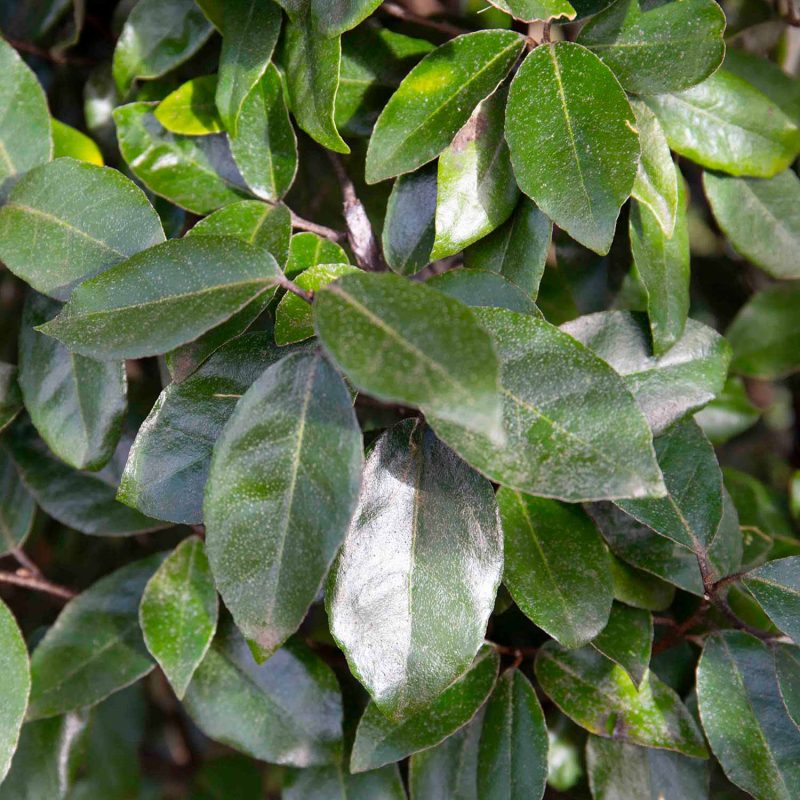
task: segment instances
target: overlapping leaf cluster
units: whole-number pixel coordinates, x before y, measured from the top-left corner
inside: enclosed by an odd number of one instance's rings
[[[287,800],[533,800],[549,795],[609,800],[800,797],[800,498],[799,447],[786,448],[800,405],[800,218],[800,85],[793,77],[796,15],[769,4],[684,0],[493,0],[435,19],[380,0],[144,0],[96,15],[77,2],[0,4],[0,256],[6,308],[0,382],[0,555],[19,565],[0,572],[9,603],[0,602],[0,798],[283,797]],[[56,93],[70,80],[84,93],[85,134],[55,117],[78,120]],[[75,57],[93,41],[85,21],[111,26],[105,59]],[[27,601],[29,589],[67,602],[58,615]]]

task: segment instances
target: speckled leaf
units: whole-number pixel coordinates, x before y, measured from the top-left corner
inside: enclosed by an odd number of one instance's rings
[[[654,633],[652,615],[646,611],[615,603],[612,608],[606,627],[591,641],[592,646],[605,656],[621,666],[634,682],[637,687],[641,686],[649,666]]]
[[[643,800],[647,798],[660,798],[664,800],[707,800],[709,788],[709,762],[669,751],[636,746],[624,742],[590,736],[586,748],[586,759],[593,800]]]
[[[162,668],[178,698],[182,699],[193,674],[205,655],[216,630],[218,607],[217,596],[203,543],[198,537],[189,537],[183,541],[163,562],[145,587],[139,608],[139,619],[147,648]]]
[[[525,22],[558,20],[563,21],[572,20],[576,14],[575,8],[566,0],[488,0],[496,7],[510,14],[515,18]]]
[[[244,99],[238,122],[237,134],[230,138],[231,153],[244,179],[254,194],[267,200],[277,201],[288,191],[294,179],[297,168],[297,140],[289,118],[278,71],[271,63],[263,76]]]
[[[764,94],[746,81],[723,68],[698,85],[680,92],[649,96],[645,100],[658,117],[672,149],[709,169],[718,169],[731,174],[770,177],[787,168],[800,152],[800,128]]]
[[[61,303],[31,292],[26,301],[20,333],[19,368],[19,383],[27,410],[35,427],[49,447],[59,458],[77,469],[100,469],[111,458],[119,438],[126,409],[126,378],[124,364],[118,361],[99,361],[72,353],[57,340],[38,332],[34,328],[50,320],[61,309]]]
[[[657,579],[652,575],[637,569],[610,554],[611,567],[614,595],[615,599],[630,606],[651,611],[661,611],[667,609],[672,603],[675,593],[675,587]]]
[[[116,45],[113,58],[113,76],[121,95],[125,95],[136,78],[152,79],[161,76],[186,60],[202,46],[212,33],[213,28],[200,9],[192,0],[139,0],[127,19]]]
[[[335,675],[323,661],[299,641],[292,640],[262,664],[257,664],[246,642],[231,624],[223,626],[194,675],[184,699],[184,706],[194,721],[207,736],[255,758],[273,763],[302,767],[337,763],[341,756],[342,701]]]
[[[114,109],[113,116],[117,131],[120,152],[135,176],[152,191],[179,206],[197,214],[206,214],[249,195],[248,191],[231,155],[226,137],[222,133],[199,137],[173,134],[165,130],[153,114],[154,104],[146,102],[135,102]]]
[[[749,429],[757,422],[762,412],[750,400],[744,382],[739,377],[730,377],[716,398],[695,415],[695,419],[713,444],[720,445]]]
[[[733,359],[731,367],[733,371],[750,377],[773,378],[782,377],[800,369],[800,316],[796,313],[800,304],[800,285],[777,284],[755,294],[740,310],[726,332],[726,336],[733,349]]]
[[[3,676],[0,692],[0,783],[5,778],[10,766],[12,757],[17,747],[21,726],[26,713],[31,687],[31,675],[27,647],[14,617],[6,605],[0,599],[0,672]]]
[[[373,13],[382,0],[312,0],[312,14],[322,35],[327,36],[339,35],[353,28]]]
[[[478,793],[481,800],[540,800],[544,793],[547,774],[548,752],[548,736],[544,715],[534,690],[525,676],[517,669],[509,669],[499,678],[486,707],[480,739],[478,765]]]
[[[217,85],[217,75],[208,75],[189,80],[164,98],[155,109],[154,116],[167,131],[178,134],[197,136],[218,133],[225,129],[224,124],[217,111],[214,98]]]
[[[70,157],[99,166],[104,166],[103,155],[95,141],[77,129],[54,118],[52,122],[53,145],[53,158]]]
[[[357,388],[378,398],[419,406],[428,414],[458,423],[467,430],[483,432],[491,441],[502,440],[501,409],[498,388],[497,360],[490,337],[479,325],[471,311],[461,303],[421,284],[414,284],[394,275],[361,273],[345,276],[316,293],[314,305],[315,328],[323,344]]]
[[[267,654],[277,649],[298,627],[317,594],[346,532],[357,500],[362,460],[361,436],[348,389],[320,352],[295,353],[270,366],[241,398],[215,445],[206,491],[204,507],[208,554],[216,584],[238,627]]]
[[[156,554],[127,565],[102,578],[67,604],[55,622],[33,652],[31,663],[32,685],[28,719],[49,717],[95,704],[150,672],[154,664],[144,644],[138,618],[138,607],[145,585],[162,560],[162,554]]]
[[[504,581],[517,605],[534,623],[567,647],[578,647],[592,640],[606,625],[612,605],[612,582],[607,552],[600,535],[591,521],[579,507],[562,504],[552,500],[525,495],[502,487],[497,494],[505,539],[505,558]]]
[[[492,485],[474,471],[416,420],[405,420],[380,437],[365,466],[358,506],[331,576],[326,598],[332,634],[347,657],[352,671],[366,687],[382,714],[401,719],[427,706],[468,668],[482,643],[502,573],[503,541]]]
[[[438,162],[435,238],[430,260],[437,260],[456,253],[490,233],[507,220],[517,203],[519,192],[511,166],[508,149],[504,136],[504,114],[508,89],[503,86],[490,97],[480,103],[464,126],[459,130],[451,144],[441,153]]]
[[[310,232],[301,232],[291,237],[288,259],[285,270],[287,277],[293,278],[303,271],[315,265],[338,264],[348,264],[349,260],[347,254],[337,243]]]
[[[729,779],[759,800],[792,800],[800,791],[800,731],[789,718],[779,692],[774,662],[767,646],[746,632],[730,631],[715,632],[707,639],[697,670],[697,690],[701,720],[711,748]]]
[[[376,768],[437,745],[471,720],[490,694],[495,683],[499,666],[499,657],[488,645],[481,650],[469,670],[426,708],[399,721],[393,721],[383,715],[373,701],[368,705],[359,723],[350,762],[350,772],[359,773]]]
[[[506,136],[511,152],[511,159],[520,188],[558,225],[583,245],[602,254],[609,251],[620,208],[631,192],[636,174],[640,151],[634,116],[625,94],[613,74],[593,53],[574,43],[562,42],[539,46],[526,58],[512,82],[506,114]]]
[[[100,358],[136,358],[164,353],[195,338],[225,321],[259,296],[275,290],[281,274],[272,256],[231,237],[196,237],[166,241],[81,284],[57,317],[38,329],[60,340],[73,352]]]
[[[0,361],[0,432],[4,431],[17,416],[22,408],[22,398],[18,383],[18,371],[16,366]]]
[[[140,251],[164,241],[164,233],[158,216],[140,189],[117,171],[64,157],[32,171],[15,186],[7,204],[0,209],[0,257],[9,269],[39,291],[61,300],[67,299],[76,284],[121,262]]]
[[[541,313],[537,308],[533,300],[524,291],[495,272],[462,268],[448,271],[435,276],[427,282],[429,286],[472,307],[498,307],[517,312],[541,317]]]
[[[747,81],[769,97],[775,104],[796,121],[800,120],[800,85],[796,79],[788,74],[780,65],[756,54],[737,47],[729,47],[726,51],[724,68]]]
[[[446,420],[434,412],[426,415],[437,434],[471,465],[496,482],[535,495],[555,497],[569,502],[612,497],[659,496],[665,492],[652,448],[651,436],[647,422],[619,376],[606,364],[578,342],[542,320],[501,309],[476,309],[473,313],[492,337],[501,362],[501,389],[506,440],[504,447],[493,445],[485,436],[468,430],[462,420]]]
[[[303,770],[287,770],[284,774],[282,785],[282,800],[373,800],[407,800],[398,766],[394,764],[367,772],[350,774],[345,764],[338,764],[333,766],[307,768]]]
[[[775,644],[774,655],[780,693],[788,713],[796,725],[800,728],[800,649],[789,644]]]
[[[449,145],[453,138],[468,120],[478,103],[493,92],[512,67],[524,45],[523,37],[511,31],[487,30],[463,35],[444,44],[428,55],[409,73],[382,111],[375,125],[367,153],[366,176],[368,183],[375,183],[387,178],[412,171],[432,160]]]
[[[789,169],[768,180],[749,178],[740,178],[704,173],[703,185],[717,223],[739,253],[775,278],[800,279],[800,179]]]
[[[725,50],[723,35],[726,23],[725,15],[715,0],[686,0],[676,3],[654,3],[649,0],[618,0],[607,9],[591,19],[581,30],[578,41],[596,53],[611,69],[627,91],[642,94],[655,94],[685,89],[701,82],[716,70],[723,61]]]
[[[30,533],[33,525],[36,507],[33,497],[23,483],[16,467],[5,447],[0,443],[0,556],[5,555],[20,547]]]
[[[632,744],[675,751],[691,757],[705,758],[708,754],[702,736],[694,719],[675,692],[650,672],[639,690],[621,667],[590,647],[569,651],[554,642],[548,642],[538,652],[535,664],[536,676],[543,690],[568,717],[590,732],[603,737],[620,739]]]
[[[771,561],[750,572],[744,577],[743,582],[775,624],[796,642],[800,644],[800,556],[793,556]]]
[[[245,99],[259,82],[268,66],[280,32],[281,14],[277,6],[264,0],[225,0],[223,20],[223,35],[219,66],[219,78],[216,90],[216,104],[226,128],[233,138],[239,135],[238,126]]]
[[[711,328],[693,320],[688,320],[682,337],[662,356],[653,355],[647,320],[643,314],[623,311],[607,311],[581,317],[563,325],[561,329],[583,343],[609,364],[621,375],[646,416],[655,435],[663,433],[676,422],[703,407],[722,391],[732,351],[725,340]]]

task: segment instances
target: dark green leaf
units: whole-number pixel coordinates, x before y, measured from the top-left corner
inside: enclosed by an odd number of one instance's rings
[[[427,282],[429,286],[472,307],[498,307],[521,313],[542,316],[532,299],[524,291],[508,281],[496,272],[461,268],[448,271],[435,276]]]
[[[449,41],[427,56],[410,72],[384,108],[376,123],[367,151],[366,176],[368,184],[414,170],[435,158],[450,142],[467,121],[478,103],[492,93],[514,64],[524,45],[523,37],[511,31],[490,30],[467,34]]]
[[[349,260],[344,250],[334,242],[310,232],[302,232],[291,237],[290,249],[285,271],[287,277],[293,278],[304,270],[316,265],[348,264]]]
[[[117,171],[68,158],[62,158],[32,171],[19,182],[12,192],[8,202],[0,211],[0,257],[9,269],[39,291],[61,300],[67,299],[75,285],[121,262],[140,251],[164,241],[164,233],[158,216],[140,189]]]
[[[720,393],[708,405],[695,415],[695,419],[713,444],[720,445],[750,428],[758,421],[761,411],[749,399],[745,385],[740,378],[732,377],[726,381]]]
[[[291,354],[267,369],[242,397],[215,445],[206,491],[204,509],[208,554],[216,584],[239,629],[267,655],[279,647],[299,626],[319,590],[347,530],[357,500],[362,460],[361,436],[347,387],[321,352]]]
[[[774,662],[768,648],[751,635],[737,630],[713,633],[707,640],[697,670],[697,690],[701,720],[711,748],[729,779],[759,800],[792,800],[800,791],[800,731],[789,718],[779,692]]]
[[[502,573],[503,541],[492,486],[436,439],[433,433],[416,420],[406,420],[385,433],[377,442],[365,466],[359,503],[331,577],[327,595],[331,632],[346,655],[352,671],[365,686],[381,713],[400,720],[428,705],[467,670],[482,643]]]
[[[576,16],[575,8],[566,0],[488,0],[496,7],[525,22],[557,20],[563,18],[562,21],[571,20]]]
[[[780,692],[788,713],[796,725],[800,728],[800,648],[785,644],[775,644],[774,656]]]
[[[302,770],[289,770],[284,774],[282,796],[283,800],[361,800],[407,800],[397,765],[388,765],[377,770],[351,775],[344,764],[334,766],[309,768]]]
[[[649,667],[653,638],[653,617],[646,611],[615,603],[612,608],[606,627],[591,641],[592,646],[605,656],[621,666],[634,682],[635,686],[640,687]]]
[[[339,35],[353,28],[369,16],[380,4],[380,0],[311,0],[312,14],[321,34],[325,36],[332,36]]]
[[[6,605],[0,599],[0,672],[3,676],[0,691],[0,783],[8,772],[12,757],[17,747],[21,726],[26,713],[31,687],[31,675],[27,647],[14,617]]]
[[[272,256],[231,237],[196,236],[164,242],[83,283],[75,290],[59,316],[38,329],[60,340],[73,352],[100,358],[136,358],[164,353],[195,338],[225,321],[256,298],[276,289],[281,273]]]
[[[506,132],[515,174],[521,189],[558,225],[578,241],[598,253],[606,253],[610,248],[620,208],[631,192],[636,174],[640,151],[634,116],[624,92],[612,73],[593,53],[574,43],[562,42],[539,46],[527,57],[511,84],[506,117]]]
[[[779,108],[796,121],[800,120],[800,85],[797,80],[789,75],[777,64],[743,49],[729,47],[726,52],[724,65],[725,69],[749,82],[771,99]]]
[[[33,525],[36,507],[33,497],[23,483],[16,467],[4,445],[0,443],[0,556],[5,555],[20,547],[30,533]]]
[[[535,671],[541,687],[563,712],[579,725],[594,734],[648,747],[673,750],[688,756],[706,758],[707,752],[703,738],[693,718],[676,693],[650,672],[638,690],[622,668],[590,647],[569,651],[554,642],[549,642],[536,654]]]
[[[800,556],[793,556],[771,561],[748,573],[744,578],[743,582],[775,624],[796,642],[800,644]]]
[[[610,556],[614,595],[615,599],[630,606],[652,611],[663,611],[671,605],[675,594],[675,587],[627,564],[612,554]]]
[[[18,383],[18,371],[16,366],[0,361],[0,433],[16,418],[22,407],[22,398]]]

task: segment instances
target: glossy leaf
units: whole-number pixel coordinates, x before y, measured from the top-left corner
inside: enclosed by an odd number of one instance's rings
[[[22,398],[18,383],[18,371],[16,366],[0,361],[0,432],[4,431],[16,417],[22,408]]]
[[[671,605],[676,591],[673,586],[627,564],[610,553],[611,568],[614,594],[615,599],[630,606],[651,611],[662,611]]]
[[[609,251],[620,207],[631,193],[636,174],[640,151],[634,116],[624,92],[609,69],[591,52],[574,43],[563,42],[538,46],[525,60],[511,84],[506,115],[506,133],[515,174],[521,189],[558,225],[579,242],[601,254]]]
[[[104,166],[104,159],[98,145],[89,137],[77,129],[58,120],[53,118],[52,123],[53,147],[53,158],[70,157],[99,166]]]
[[[429,162],[445,149],[468,120],[478,103],[492,93],[512,67],[524,45],[522,37],[514,32],[494,30],[467,34],[449,41],[425,57],[408,75],[384,108],[376,123],[367,152],[366,177],[368,183],[375,183],[394,176],[412,171]]]
[[[164,242],[81,284],[57,317],[38,329],[60,340],[73,352],[101,358],[136,358],[164,353],[193,339],[226,320],[256,298],[276,288],[281,273],[273,257],[230,237],[195,237]]]
[[[741,378],[731,377],[726,382],[722,390],[711,403],[694,416],[696,420],[712,443],[718,445],[723,443],[752,427],[759,419],[761,412],[749,399],[745,386]]]
[[[0,444],[0,556],[8,554],[21,546],[31,531],[34,521],[36,506],[33,497],[23,483],[16,467],[5,447]]]
[[[490,233],[508,219],[517,203],[519,195],[504,136],[504,118],[507,90],[502,86],[490,97],[480,103],[464,126],[459,130],[451,144],[441,153],[438,164],[435,238],[430,258],[436,260],[460,252],[467,246]]]
[[[697,687],[700,717],[711,748],[729,779],[759,800],[791,800],[797,793],[800,786],[800,731],[789,718],[779,692],[774,662],[767,647],[749,634],[738,631],[716,632],[707,639],[697,670]]]
[[[540,800],[544,793],[547,774],[548,748],[548,736],[544,715],[533,688],[525,676],[517,669],[509,669],[499,679],[487,704],[480,740],[478,764],[478,795],[487,800]]]
[[[124,96],[136,78],[151,79],[161,76],[186,60],[200,48],[212,33],[212,27],[198,6],[191,0],[140,0],[128,16],[114,51],[113,64],[113,76],[120,94]]]
[[[203,658],[212,640],[217,625],[217,597],[203,542],[195,537],[189,537],[182,542],[163,562],[145,587],[139,608],[139,619],[146,647],[162,668],[178,698],[182,699],[193,674]]]
[[[593,647],[608,658],[621,666],[631,678],[636,686],[640,687],[649,667],[653,638],[653,621],[651,615],[646,611],[615,603],[612,608],[607,625],[591,642]]]
[[[462,421],[444,419],[437,413],[426,414],[436,433],[469,463],[495,482],[535,495],[555,497],[569,502],[608,497],[659,496],[664,490],[654,456],[647,422],[620,378],[611,368],[572,338],[540,319],[500,309],[475,309],[474,314],[493,339],[501,364],[501,388],[506,442],[502,447],[492,444],[487,437],[468,430]]]
[[[147,674],[154,666],[143,641],[138,619],[138,607],[146,583],[158,567],[163,557],[159,554],[129,564],[102,578],[67,604],[55,622],[33,652],[31,663],[32,686],[28,719],[49,717],[93,705]]]
[[[369,692],[381,713],[400,720],[432,702],[467,669],[482,643],[502,572],[503,550],[502,533],[491,485],[438,441],[432,432],[414,420],[406,420],[385,433],[374,447],[365,466],[358,506],[331,576],[326,598],[332,634],[346,655],[352,671]]]
[[[687,0],[683,2],[654,4],[645,0],[618,0],[607,9],[591,19],[581,30],[578,41],[596,53],[611,69],[627,91],[642,94],[657,94],[685,89],[701,82],[715,71],[722,63],[725,52],[723,37],[726,21],[721,8],[714,0]]]
[[[341,757],[341,697],[336,679],[329,667],[300,642],[290,642],[262,664],[257,664],[246,642],[232,626],[226,626],[212,644],[189,685],[184,701],[185,708],[198,726],[207,736],[252,757],[273,763],[302,767],[335,763]]]
[[[764,94],[743,79],[721,68],[712,76],[696,86],[677,93],[648,96],[645,100],[658,117],[672,149],[709,169],[718,169],[731,174],[770,177],[786,169],[800,151],[800,128]]]
[[[337,243],[310,232],[301,232],[291,237],[288,259],[285,271],[287,277],[293,278],[303,271],[315,265],[348,264],[349,260],[346,253]]]
[[[731,355],[730,348],[724,339],[712,329],[693,320],[688,320],[682,337],[662,356],[653,355],[647,321],[643,314],[620,311],[609,311],[584,316],[563,325],[561,329],[584,344],[614,368],[624,379],[656,435],[663,433],[677,421],[701,408],[722,391]]]
[[[67,299],[76,284],[108,269],[140,251],[164,241],[164,233],[158,216],[140,189],[117,171],[68,158],[64,158],[33,170],[18,183],[5,206],[0,209],[0,257],[9,269],[39,291],[61,300]]]
[[[31,293],[26,302],[20,334],[19,383],[27,410],[35,427],[49,447],[59,458],[77,469],[99,469],[107,463],[116,448],[126,410],[126,376],[123,362],[99,361],[72,353],[56,340],[36,331],[36,327],[48,321],[60,310],[61,304],[43,296]]]
[[[649,747],[671,750],[693,757],[706,758],[707,751],[697,724],[676,693],[650,672],[638,690],[622,668],[590,647],[569,651],[550,641],[538,652],[535,664],[536,676],[543,690],[567,716],[591,733]]]
[[[218,133],[225,130],[224,124],[217,111],[214,98],[217,85],[217,77],[213,75],[190,79],[162,100],[154,111],[154,116],[167,131],[178,134],[197,136]]]
[[[28,704],[31,685],[31,678],[27,647],[14,617],[6,605],[0,599],[0,672],[4,675],[0,692],[0,783],[5,778],[10,766],[12,757],[16,749],[22,724]]]
[[[525,22],[559,20],[563,21],[572,20],[576,14],[575,8],[566,0],[488,0],[496,7],[510,14],[515,18]]]
[[[399,721],[394,721],[383,715],[373,701],[368,705],[359,723],[350,762],[350,772],[359,773],[376,768],[437,745],[471,720],[490,694],[494,686],[499,666],[499,657],[490,647],[484,647],[479,653],[470,669],[427,707]]]
[[[427,282],[429,286],[472,307],[498,307],[521,313],[542,316],[532,299],[521,289],[506,280],[496,272],[460,268],[448,271],[435,276]]]
[[[800,728],[800,650],[796,647],[785,644],[776,644],[774,654],[780,693],[787,711],[794,723]]]
[[[800,180],[794,172],[787,170],[770,179],[740,178],[704,173],[703,186],[716,220],[738,252],[775,278],[800,279]]]
[[[346,533],[357,499],[362,460],[361,436],[347,387],[320,352],[292,354],[268,368],[239,401],[215,446],[204,503],[208,556],[218,589],[241,631],[266,654],[273,652],[298,628],[315,597]]]
[[[491,441],[502,439],[500,398],[497,393],[497,360],[489,337],[466,306],[420,284],[412,284],[395,275],[362,273],[346,276],[323,288],[315,295],[314,316],[317,333],[326,349],[357,388],[381,399],[414,405],[441,419],[456,421],[467,430],[482,431]]]
[[[741,49],[732,47],[727,49],[724,63],[725,69],[749,82],[775,102],[784,112],[797,121],[800,117],[800,92],[797,81],[791,77],[777,64],[754,53]]]
[[[350,774],[345,765],[309,768],[302,770],[289,770],[285,773],[282,786],[282,799],[287,800],[306,800],[311,797],[321,800],[405,800],[406,795],[397,765],[392,764],[379,769],[357,774]]]
[[[376,8],[380,4],[380,0],[335,0],[331,2],[327,0],[312,0],[312,13],[322,35],[327,36],[335,36],[353,28],[369,16]]]
[[[792,556],[770,561],[745,575],[743,582],[775,624],[796,642],[800,644],[800,557]]]

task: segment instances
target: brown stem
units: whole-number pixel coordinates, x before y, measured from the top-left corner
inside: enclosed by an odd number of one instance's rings
[[[313,292],[307,291],[298,286],[294,282],[282,275],[279,280],[279,285],[286,290],[294,294],[310,304],[313,302]]]
[[[404,21],[426,27],[451,36],[459,36],[471,31],[444,21],[433,20],[415,13],[393,2],[384,2],[379,9],[388,15]]]
[[[38,566],[33,562],[21,548],[15,548],[10,553],[22,567],[28,571],[32,575],[39,578],[43,577],[42,573]]]
[[[290,211],[292,227],[296,229],[311,232],[335,242],[340,242],[346,238],[346,234],[323,225],[317,224],[298,215],[294,212]]]
[[[702,621],[709,608],[709,602],[703,599],[693,614],[682,623],[675,626],[671,632],[656,643],[653,648],[652,655],[654,656],[668,649],[685,637],[688,632]]]
[[[78,594],[66,587],[51,582],[43,578],[32,575],[25,570],[21,570],[14,573],[10,572],[0,571],[0,582],[11,584],[24,588],[49,594],[66,600],[70,600]]]
[[[96,65],[97,61],[85,58],[66,56],[62,53],[49,51],[27,42],[14,39],[7,39],[8,43],[19,51],[28,53],[42,59],[58,65],[69,64],[88,66]]]
[[[520,661],[525,658],[534,658],[538,652],[539,648],[535,647],[520,647],[503,645],[493,642],[487,642],[495,651],[502,655],[512,656]]]

